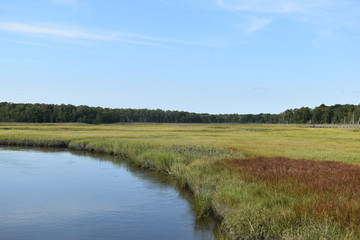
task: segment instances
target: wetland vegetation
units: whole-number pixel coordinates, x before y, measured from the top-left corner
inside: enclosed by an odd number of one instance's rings
[[[360,193],[358,189],[360,182],[360,140],[359,129],[345,128],[310,128],[305,125],[180,124],[123,124],[101,125],[75,124],[38,124],[0,123],[0,136],[1,144],[6,145],[54,146],[58,145],[72,149],[83,149],[89,151],[107,153],[123,157],[136,166],[164,173],[178,182],[179,186],[190,189],[194,195],[194,204],[199,218],[210,216],[215,217],[219,222],[224,239],[360,239],[360,233]]]

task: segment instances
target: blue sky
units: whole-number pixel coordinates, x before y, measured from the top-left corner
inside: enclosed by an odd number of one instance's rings
[[[132,0],[10,0],[0,0],[0,101],[17,102],[85,105],[118,108],[142,108],[214,113],[278,113],[287,109],[305,106],[314,107],[323,103],[329,105],[340,103],[360,104],[360,0]]]

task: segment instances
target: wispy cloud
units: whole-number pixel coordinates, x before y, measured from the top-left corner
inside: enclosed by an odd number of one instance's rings
[[[62,5],[70,8],[74,10],[78,9],[80,5],[79,0],[50,0],[51,3],[58,5]]]
[[[322,40],[329,38],[331,36],[332,32],[331,30],[322,30],[324,31],[320,31],[318,35],[311,43],[315,45],[319,44]]]
[[[246,20],[250,20],[250,24],[245,29],[245,33],[248,34],[258,31],[269,25],[269,23],[278,21],[282,18],[286,18],[290,20],[316,26],[316,28],[319,33],[319,38],[323,38],[327,36],[329,32],[333,32],[337,29],[340,29],[346,27],[351,28],[360,26],[359,22],[360,16],[359,12],[360,8],[360,2],[357,0],[212,0],[216,7],[219,9],[227,11],[238,12]],[[314,42],[315,44],[318,40],[317,38]]]
[[[159,2],[164,4],[173,6],[177,6],[177,4],[171,1],[165,0],[158,0]]]
[[[13,63],[17,63],[32,64],[40,62],[38,61],[30,60],[22,59],[18,59],[0,58],[0,62]],[[1,42],[1,38],[0,40]]]
[[[292,13],[307,12],[315,8],[338,5],[344,1],[334,0],[291,0],[293,1],[285,0],[214,0],[217,6],[228,10],[249,12],[264,13],[279,13],[277,14]]]
[[[0,38],[0,41],[15,43],[19,44],[28,45],[42,47],[52,47],[54,46],[44,44],[36,43],[32,42],[24,41],[17,40],[4,38]]]
[[[60,28],[59,27],[39,26],[15,22],[0,22],[0,31],[10,32],[14,33],[23,34],[27,34],[34,37],[55,37],[61,39],[86,40],[116,41],[119,41],[134,44],[143,45],[166,48],[173,48],[168,45],[208,45],[205,43],[201,43],[197,42],[174,39],[154,37],[135,33],[123,32],[116,32],[104,31],[101,33],[97,32],[87,31],[74,27]],[[22,42],[21,40],[16,42]]]
[[[50,27],[42,27],[26,24],[14,22],[0,22],[0,31],[4,31],[20,33],[27,34],[42,35],[46,35],[62,37],[67,38],[84,39],[103,40],[113,40],[115,36],[107,35],[103,35],[91,33],[75,29],[66,29]]]
[[[250,89],[250,92],[265,91],[270,90],[266,87],[257,87]]]
[[[261,18],[253,20],[250,24],[246,29],[246,33],[250,35],[251,34],[259,30],[260,30],[272,22],[270,21],[272,20],[268,19]]]

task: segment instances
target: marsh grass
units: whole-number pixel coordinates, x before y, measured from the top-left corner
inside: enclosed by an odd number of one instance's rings
[[[311,219],[322,223],[329,228],[340,232],[346,230],[350,235],[359,236],[360,224],[360,166],[351,165],[337,162],[301,160],[297,160],[280,157],[260,157],[248,159],[240,159],[221,161],[215,164],[215,168],[229,168],[235,174],[241,175],[244,180],[255,184],[259,188],[258,192],[254,191],[251,195],[266,199],[266,203],[263,205],[264,209],[276,209],[277,206],[284,209],[283,213],[284,225],[301,220]],[[256,184],[257,180],[263,184]],[[267,229],[266,233],[272,232]],[[327,230],[329,235],[331,231]]]
[[[290,125],[247,125],[225,124],[122,124],[100,125],[72,124],[14,124],[0,123],[0,143],[25,145],[32,144],[44,147],[56,147],[56,143],[64,143],[68,148],[107,153],[126,159],[137,166],[164,173],[176,179],[181,187],[187,188],[194,193],[194,205],[199,218],[211,215],[219,220],[224,239],[360,239],[359,224],[360,189],[358,165],[360,164],[360,135],[353,129],[321,129]]]

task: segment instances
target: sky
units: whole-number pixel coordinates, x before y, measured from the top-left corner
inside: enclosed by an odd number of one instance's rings
[[[64,104],[83,105],[117,108],[139,108],[173,110],[218,114],[223,113],[279,113],[287,109],[306,107],[312,108],[321,104],[360,104],[360,0],[103,0],[0,0],[0,102]]]

